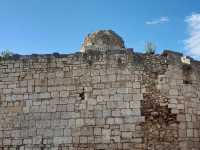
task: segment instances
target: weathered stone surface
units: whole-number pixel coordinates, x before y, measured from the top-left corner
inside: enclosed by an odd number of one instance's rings
[[[133,53],[125,49],[102,52],[86,53],[83,54],[63,55],[55,54],[46,56],[21,56],[14,60],[1,61],[0,67],[0,149],[9,150],[15,149],[30,150],[37,149],[44,150],[49,149],[58,150],[65,149],[70,150],[74,149],[85,150],[91,149],[138,150],[189,150],[200,150],[200,100],[200,63],[192,60],[190,66],[183,66],[180,60],[181,56],[167,52],[162,55],[149,55]],[[124,46],[121,40],[112,33],[104,31],[90,36],[87,38],[94,38],[94,42],[100,45],[112,46],[113,42],[116,48],[123,48]],[[102,36],[105,35],[112,39],[107,43],[101,40]]]
[[[84,40],[84,42],[81,48],[81,52],[84,52],[88,50],[86,49],[96,48],[101,51],[104,51],[106,49],[120,49],[125,48],[124,42],[122,38],[113,31],[111,30],[101,30],[94,32],[88,35]]]

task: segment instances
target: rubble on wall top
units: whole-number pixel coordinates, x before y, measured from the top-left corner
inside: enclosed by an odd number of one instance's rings
[[[66,61],[70,63],[71,65],[92,62],[93,65],[95,62],[99,63],[100,61],[105,62],[105,63],[110,61],[108,61],[108,59],[112,61],[109,62],[113,62],[119,63],[118,62],[114,60],[123,60],[124,62],[132,64],[134,66],[149,66],[149,64],[151,69],[152,69],[151,64],[155,65],[160,63],[164,65],[174,65],[178,67],[182,67],[184,65],[190,65],[193,69],[194,70],[200,70],[200,61],[197,61],[192,59],[186,60],[186,63],[184,63],[182,58],[183,58],[183,54],[167,50],[166,50],[161,54],[148,54],[144,53],[134,52],[133,49],[118,49],[114,50],[110,50],[104,51],[93,50],[87,51],[84,53],[79,52],[68,54],[61,54],[57,53],[49,54],[42,54],[22,55],[14,54],[13,56],[8,59],[5,59],[1,58],[0,61],[1,61],[0,65],[4,65],[6,63],[14,63],[19,60],[20,61],[24,62],[24,60],[27,64],[27,61],[34,62],[34,61],[39,62],[48,62],[49,59],[57,59],[61,61]],[[188,57],[184,57],[186,59],[188,59]],[[87,64],[91,66],[91,63]]]
[[[99,30],[97,31],[87,35],[85,38],[79,53],[78,52],[70,54],[61,54],[57,53],[49,54],[39,54],[25,55],[21,55],[15,54],[8,58],[9,59],[14,60],[31,59],[38,58],[36,59],[45,58],[59,58],[68,57],[66,58],[73,57],[81,57],[83,53],[87,53],[93,51],[93,53],[103,54],[104,53],[109,53],[109,55],[118,54],[124,54],[138,56],[139,56],[141,60],[143,56],[148,55],[153,55],[153,54],[146,54],[135,52],[134,52],[133,48],[125,48],[124,40],[118,34],[111,30]],[[183,54],[181,53],[170,50],[164,50],[162,54],[154,54],[155,57],[156,57],[170,61],[173,63],[178,63],[178,64],[186,62],[186,63],[190,64],[190,62],[200,63],[200,62],[195,60],[192,58],[187,56],[183,56]],[[0,56],[1,60],[5,60],[2,56],[1,58]]]
[[[71,57],[80,56],[81,58],[82,53],[78,52],[74,52],[76,53],[64,54],[57,53],[47,54],[38,54],[24,55],[14,54],[8,59],[11,60],[30,59],[38,58],[60,58]],[[108,49],[100,50],[96,49],[92,49],[92,47],[90,47],[89,51],[93,50],[92,51],[104,54],[104,53],[108,53],[112,55],[113,54],[127,54],[127,51],[129,54],[141,56],[145,55],[149,55],[150,54],[148,54],[132,51],[134,50],[130,48],[126,48],[110,49],[112,50]],[[170,50],[164,50],[163,53],[159,54],[152,54],[157,57],[164,58],[175,61],[176,60],[180,62],[181,61],[181,57],[184,57],[182,53],[177,52]],[[186,58],[188,58],[192,61],[196,61],[192,58],[187,56]],[[196,62],[198,62],[197,60]]]

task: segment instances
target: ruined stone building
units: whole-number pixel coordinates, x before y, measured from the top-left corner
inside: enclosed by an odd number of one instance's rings
[[[72,54],[59,54],[22,56],[16,55],[9,59],[2,58],[0,62],[0,150],[112,150],[200,150],[200,62],[182,56],[182,54],[170,51],[165,51],[159,55],[137,53],[130,49],[126,49],[122,38],[112,31],[103,30],[91,34],[86,37],[80,52]]]

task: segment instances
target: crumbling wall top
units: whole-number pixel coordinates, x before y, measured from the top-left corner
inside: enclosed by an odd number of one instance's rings
[[[125,48],[124,40],[116,33],[114,31],[110,30],[100,30],[87,35],[83,42],[85,43],[83,43],[80,51],[83,52],[84,52],[88,49],[96,49],[102,51],[106,50],[107,49],[112,49],[110,50],[117,49],[121,49]]]

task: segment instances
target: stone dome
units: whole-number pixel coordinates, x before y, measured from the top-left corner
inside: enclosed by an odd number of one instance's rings
[[[84,43],[83,43],[81,48],[81,52],[85,52],[88,48],[91,49],[95,48],[98,49],[98,48],[102,50],[109,49],[120,49],[125,48],[124,42],[122,38],[117,34],[114,31],[110,30],[100,30],[98,31],[97,31],[87,35],[84,40]]]

